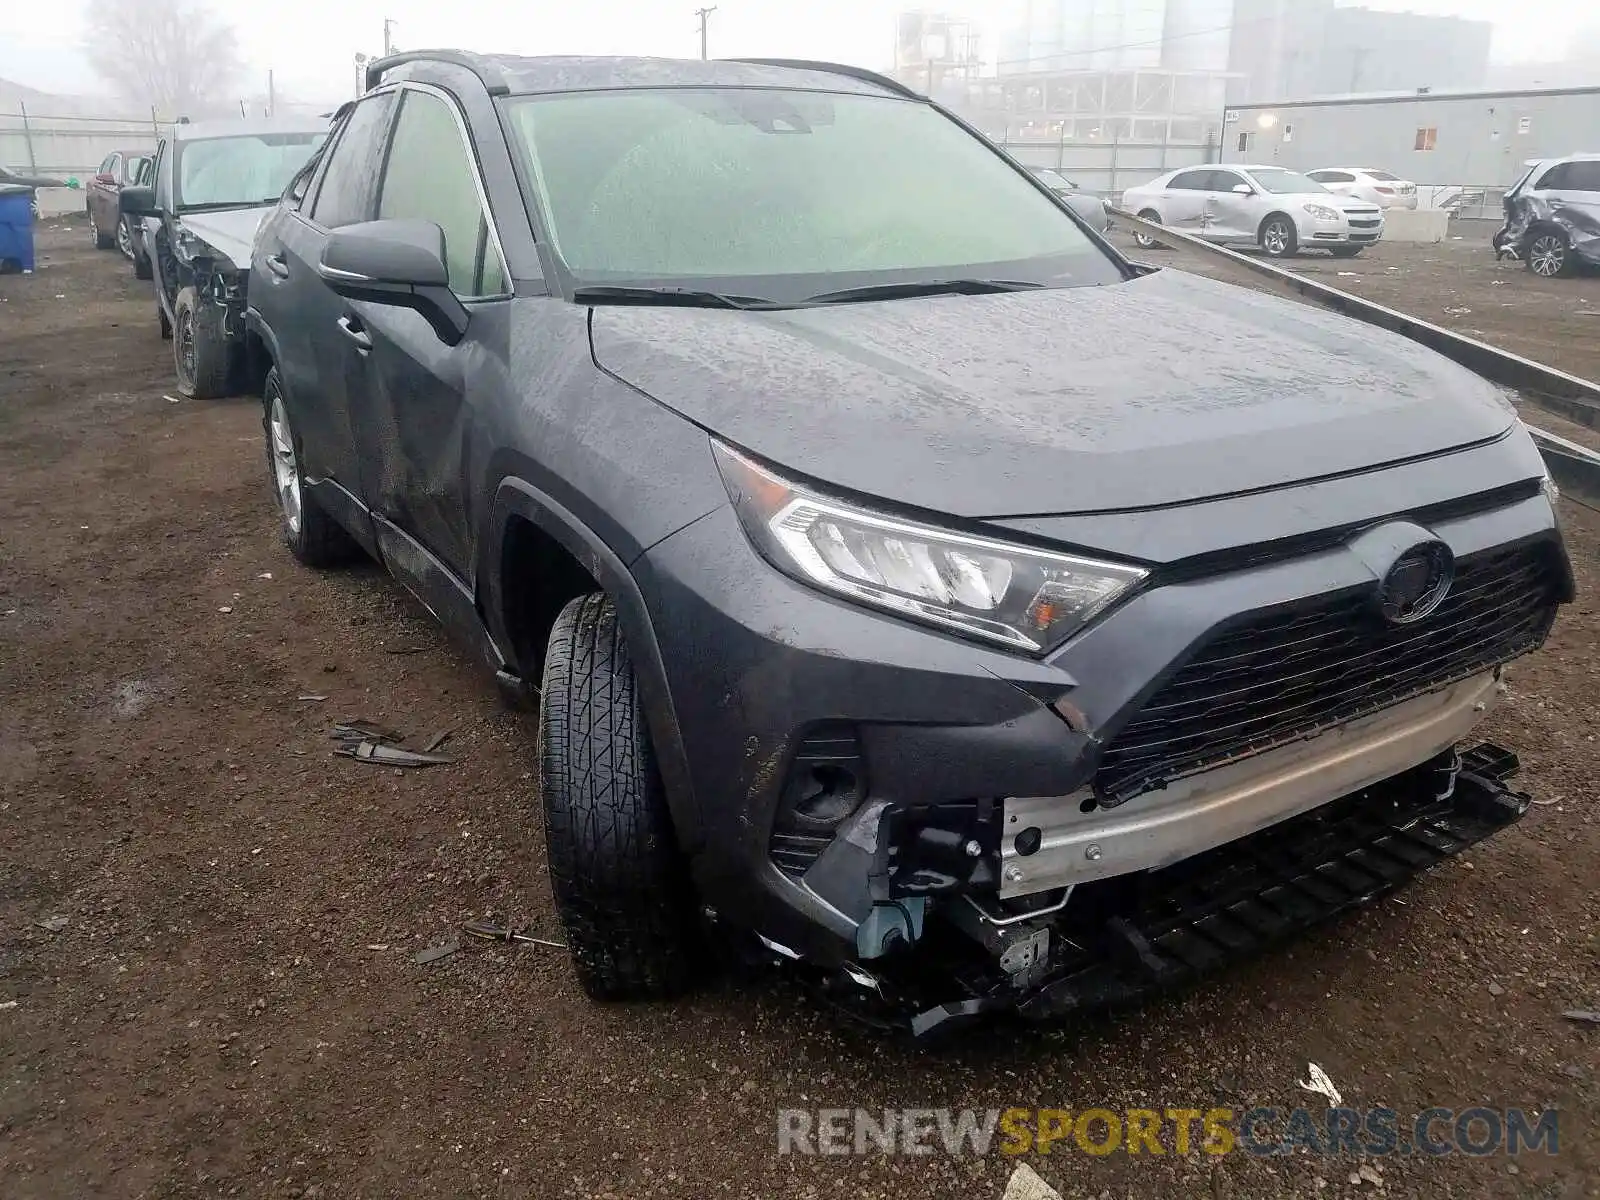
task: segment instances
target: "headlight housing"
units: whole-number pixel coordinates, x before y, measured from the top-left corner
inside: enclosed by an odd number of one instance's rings
[[[1305,212],[1314,219],[1330,221],[1338,220],[1341,215],[1339,211],[1326,205],[1314,204],[1308,204],[1303,207]]]
[[[774,566],[804,583],[892,613],[1033,654],[1048,652],[1124,595],[1148,574],[1144,568],[1035,549],[900,519],[821,495],[780,477],[723,444],[713,441],[717,463],[744,529],[758,549]]]
[[[181,262],[188,264],[199,258],[217,259],[225,262],[229,261],[216,248],[181,225],[176,231],[173,243],[174,252]]]

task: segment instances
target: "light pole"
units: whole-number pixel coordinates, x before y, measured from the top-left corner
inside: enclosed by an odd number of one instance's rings
[[[715,6],[698,8],[695,12],[699,20],[700,48],[700,58],[705,61],[708,57],[708,36],[709,16],[717,10]]]

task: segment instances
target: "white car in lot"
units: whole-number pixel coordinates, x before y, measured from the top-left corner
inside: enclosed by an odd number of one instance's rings
[[[1403,180],[1389,172],[1374,168],[1332,167],[1308,171],[1307,177],[1320,183],[1333,193],[1366,201],[1385,209],[1395,208],[1413,210],[1418,207],[1418,189],[1414,182]]]
[[[1217,243],[1252,243],[1274,258],[1290,257],[1307,248],[1326,248],[1338,257],[1352,257],[1383,236],[1383,212],[1377,205],[1336,195],[1304,175],[1278,167],[1229,164],[1183,168],[1123,193],[1123,209],[1150,221]],[[1158,238],[1138,232],[1135,239],[1145,248],[1157,244]]]

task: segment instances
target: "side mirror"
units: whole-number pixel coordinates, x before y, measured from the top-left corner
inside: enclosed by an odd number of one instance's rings
[[[1233,186],[1231,190],[1233,193],[1241,195],[1255,195],[1255,189],[1248,184],[1242,182]]]
[[[153,187],[145,186],[127,186],[120,191],[118,199],[119,211],[125,216],[148,216],[157,215],[158,211],[156,207]]]
[[[109,172],[98,172],[94,177],[95,182],[105,185],[114,185],[117,181],[116,176]]]
[[[444,343],[455,346],[466,333],[470,313],[448,286],[448,271],[444,263],[445,241],[442,229],[432,222],[406,219],[365,222],[336,229],[328,237],[317,269],[320,278],[337,294],[345,298],[409,308],[421,314]]]

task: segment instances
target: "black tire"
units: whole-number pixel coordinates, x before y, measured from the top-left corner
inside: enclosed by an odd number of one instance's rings
[[[161,339],[170,341],[173,337],[172,325],[158,300],[157,309],[157,314]]]
[[[1258,241],[1261,248],[1269,258],[1292,258],[1299,252],[1296,227],[1292,218],[1283,213],[1272,213],[1264,220],[1258,232]]]
[[[682,992],[693,982],[697,945],[694,895],[673,829],[628,654],[611,599],[597,592],[570,601],[554,622],[546,654],[540,703],[540,789],[545,819],[549,877],[579,983],[591,998],[605,1001],[667,998]]]
[[[1154,237],[1142,231],[1135,230],[1134,236],[1136,243],[1142,248],[1149,249],[1162,247],[1161,243]],[[1157,224],[1162,223],[1159,213],[1152,209],[1147,209],[1136,214],[1142,219]]]
[[[1571,275],[1574,266],[1569,237],[1562,231],[1548,226],[1535,229],[1528,237],[1523,257],[1527,270],[1543,278],[1557,278]]]
[[[1350,259],[1359,256],[1365,248],[1364,246],[1348,246],[1344,247],[1334,247],[1329,249],[1333,257],[1343,259]]]
[[[318,568],[341,565],[362,556],[361,548],[339,524],[320,507],[307,487],[300,467],[301,444],[289,418],[288,406],[277,369],[272,367],[263,381],[263,425],[269,479],[278,505],[282,536],[291,553],[303,564]],[[280,450],[287,449],[281,460],[293,473],[298,520],[293,519],[279,478]],[[287,444],[284,449],[275,439],[273,424],[274,405],[281,404]]]
[[[91,229],[95,249],[100,250],[112,249],[115,245],[115,235],[102,232],[92,211],[86,209]]]
[[[180,290],[175,303],[172,335],[178,391],[184,396],[196,399],[214,399],[227,395],[233,356],[232,349],[223,331],[220,311],[212,304],[201,305],[193,286]]]

